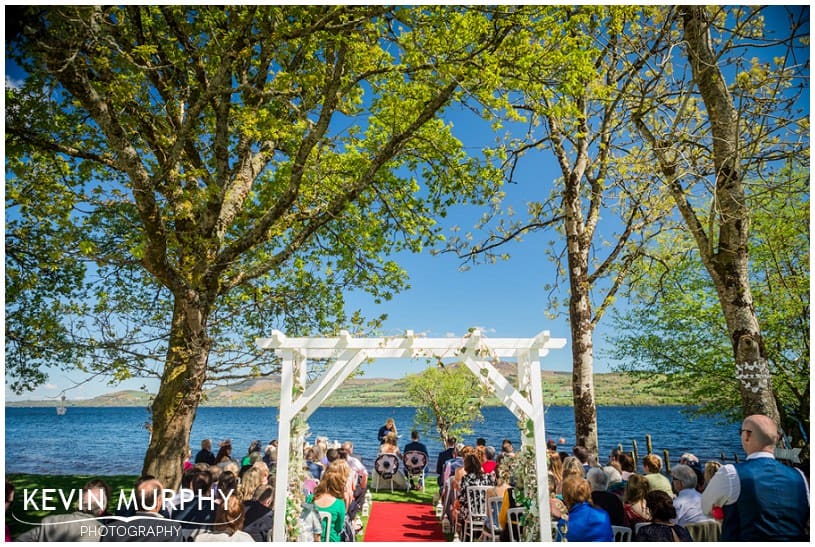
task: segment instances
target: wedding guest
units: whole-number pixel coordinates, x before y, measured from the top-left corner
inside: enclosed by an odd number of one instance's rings
[[[68,514],[49,515],[43,518],[40,524],[18,536],[17,541],[22,542],[72,542],[99,541],[104,524],[96,518],[103,516],[106,512],[110,493],[110,487],[101,479],[93,479],[86,483],[79,494],[75,512]]]
[[[201,441],[201,450],[197,453],[195,458],[194,463],[205,463],[209,465],[215,464],[215,456],[212,452],[212,443],[211,439],[205,439]]]
[[[464,475],[461,479],[456,500],[453,510],[454,520],[461,528],[467,519],[471,508],[469,506],[467,496],[467,488],[477,486],[495,486],[495,480],[494,474],[487,474],[483,472],[481,463],[474,451],[464,457]],[[470,538],[472,542],[476,538]],[[461,540],[467,541],[466,537]]]
[[[626,453],[622,453],[618,455],[617,460],[620,465],[621,471],[622,480],[627,481],[630,475],[636,472],[635,463],[633,457]]]
[[[709,520],[709,517],[704,514],[702,510],[701,499],[701,494],[696,490],[697,480],[696,474],[690,466],[683,464],[678,464],[672,468],[671,473],[673,487],[677,494],[673,502],[674,507],[676,511],[676,517],[673,523],[683,526],[693,523]]]
[[[135,491],[137,510],[133,520],[129,520],[124,527],[121,522],[113,521],[106,524],[106,532],[101,536],[102,541],[120,542],[169,541],[183,541],[182,528],[175,523],[167,519],[159,512],[162,508],[163,486],[161,482],[156,479],[147,479],[137,485]]]
[[[677,515],[670,496],[661,490],[649,491],[646,497],[646,502],[651,518],[651,523],[640,528],[635,535],[634,541],[641,542],[689,542],[693,541],[689,533],[684,527],[671,522]]]
[[[237,496],[231,496],[223,503],[218,506],[215,516],[214,525],[211,531],[202,531],[195,536],[195,542],[232,541],[236,541],[255,542],[254,538],[243,530],[244,522],[244,507]]]
[[[443,477],[446,463],[450,460],[456,457],[455,450],[457,439],[454,437],[448,437],[446,440],[446,449],[439,454],[437,459],[436,472],[438,476],[437,482],[440,488],[443,486]]]
[[[637,474],[631,474],[628,479],[624,496],[624,509],[629,526],[633,528],[635,524],[643,522],[649,522],[651,518],[645,499],[646,496],[649,491],[649,484],[647,480],[643,475]]]
[[[660,472],[662,467],[662,459],[658,456],[654,454],[648,454],[642,460],[645,476],[649,484],[649,491],[660,490],[673,497],[673,492],[670,481]]]
[[[747,454],[746,461],[735,465],[729,464],[723,466],[712,478],[702,495],[702,509],[707,514],[711,514],[714,506],[722,507],[724,516],[720,541],[809,541],[808,529],[810,504],[809,489],[806,479],[801,471],[778,462],[774,455],[774,449],[779,439],[777,426],[771,418],[757,414],[745,417],[740,430],[741,444]]]
[[[564,537],[569,542],[613,542],[614,538],[609,515],[605,510],[595,507],[589,503],[591,499],[591,488],[587,480],[573,474],[564,479],[562,490],[564,503],[568,509],[568,520],[562,518],[558,521],[556,541],[563,541]]]
[[[348,509],[348,514],[351,519],[355,519],[358,512],[363,506],[366,493],[369,474],[366,468],[359,459],[354,456],[354,445],[350,440],[343,443],[342,447],[346,454],[346,461],[351,471],[350,481],[352,486],[353,494],[353,500]]]
[[[608,483],[608,477],[602,469],[597,467],[592,467],[588,472],[586,478],[591,488],[591,501],[595,506],[604,510],[609,514],[611,524],[615,526],[626,526],[625,514],[622,502],[619,497],[614,494],[607,491]]]
[[[270,540],[273,523],[273,511],[270,507],[273,502],[274,489],[269,484],[264,484],[257,487],[254,491],[251,499],[244,501],[244,522],[243,531],[250,535],[255,541],[260,542]]]
[[[320,482],[315,489],[314,493],[306,498],[306,503],[313,503],[317,510],[331,514],[331,529],[324,531],[329,542],[340,542],[342,531],[344,527],[346,514],[346,504],[344,500],[347,478],[343,473],[342,468],[332,464],[326,469]],[[346,464],[346,468],[350,474],[350,470]]]

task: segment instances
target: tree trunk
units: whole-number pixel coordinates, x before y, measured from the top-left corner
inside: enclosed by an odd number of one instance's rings
[[[190,445],[190,433],[202,392],[202,388],[206,377],[208,352],[210,348],[210,341],[206,334],[206,324],[210,309],[194,296],[185,298],[176,296],[167,357],[160,387],[152,404],[152,430],[149,444],[145,457],[142,473],[152,475],[161,481],[165,488],[176,488],[180,485],[183,463]]]
[[[707,11],[703,6],[681,7],[687,51],[695,82],[703,99],[711,124],[716,182],[715,199],[719,216],[718,246],[714,254],[711,245],[699,244],[703,260],[715,284],[731,338],[736,366],[736,376],[739,381],[744,415],[765,414],[781,426],[780,417],[773,391],[764,345],[755,312],[748,277],[748,265],[749,211],[747,207],[739,154],[738,114],[712,48]]]
[[[570,325],[572,340],[573,373],[572,381],[576,444],[586,447],[590,453],[598,454],[598,434],[593,379],[593,328],[591,318],[591,305],[589,295],[587,242],[584,241],[585,233],[581,219],[579,188],[576,175],[572,174],[567,180],[564,195],[565,226],[567,238],[567,250],[570,286]]]

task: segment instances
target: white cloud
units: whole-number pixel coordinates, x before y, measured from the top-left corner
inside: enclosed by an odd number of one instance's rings
[[[5,82],[6,88],[16,89],[20,89],[24,84],[24,80],[11,78],[6,74]]]

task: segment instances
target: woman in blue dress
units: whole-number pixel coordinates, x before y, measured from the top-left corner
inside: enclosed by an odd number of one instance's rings
[[[591,488],[587,480],[577,475],[570,475],[562,482],[562,491],[563,501],[568,509],[568,515],[561,518],[557,525],[557,541],[563,541],[564,537],[568,542],[613,542],[614,538],[609,515],[605,510],[596,507],[590,503],[591,497]]]

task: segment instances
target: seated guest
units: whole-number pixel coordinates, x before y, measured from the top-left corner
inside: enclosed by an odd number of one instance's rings
[[[573,456],[577,458],[583,467],[584,471],[584,478],[586,473],[590,467],[589,460],[589,452],[587,448],[581,445],[577,445],[573,447]]]
[[[687,530],[680,525],[672,524],[671,520],[676,518],[676,514],[671,497],[661,490],[649,492],[646,496],[646,503],[651,516],[651,524],[641,527],[635,536],[634,541],[641,542],[674,542],[678,541],[691,542],[692,538]]]
[[[601,468],[608,478],[608,486],[605,490],[617,496],[622,501],[624,494],[627,481],[623,481],[619,467],[619,463],[615,462],[615,463]]]
[[[591,490],[591,501],[595,506],[605,510],[609,515],[612,525],[617,526],[626,526],[626,522],[623,504],[619,497],[607,491],[608,483],[608,477],[602,469],[595,467],[588,470],[587,477]]]
[[[212,466],[215,462],[215,456],[212,452],[212,443],[211,439],[204,439],[201,443],[201,449],[196,455],[194,463],[205,463]]]
[[[722,507],[723,515],[721,541],[749,541],[754,542],[773,541],[809,541],[810,499],[808,482],[801,470],[783,464],[775,459],[774,450],[780,438],[777,424],[767,415],[754,414],[746,417],[739,432],[742,446],[747,454],[746,461],[734,465],[728,464],[720,468],[707,485],[702,496],[702,507],[705,514],[712,514],[715,507]]]
[[[266,484],[255,487],[252,498],[244,501],[244,523],[243,530],[258,542],[268,541],[271,537],[270,533],[273,525],[273,512],[270,506],[273,501],[274,488]]]
[[[195,542],[232,541],[237,541],[254,542],[254,538],[243,530],[244,522],[244,507],[238,497],[233,495],[218,507],[215,517],[214,526],[211,531],[203,531],[196,535]]]
[[[401,453],[398,447],[397,441],[398,439],[396,433],[390,433],[385,436],[385,441],[380,445],[379,454],[385,453],[394,454],[401,460],[402,458]]]
[[[350,470],[350,481],[352,492],[352,501],[348,508],[348,515],[351,520],[355,519],[359,510],[363,507],[367,491],[367,487],[369,474],[366,468],[359,459],[354,456],[354,444],[350,441],[346,441],[342,444],[342,448],[345,453],[345,458]]]
[[[588,481],[577,475],[572,475],[564,479],[562,490],[564,503],[568,509],[568,519],[561,518],[557,525],[557,541],[563,541],[564,537],[569,542],[613,542],[614,538],[609,514],[605,511],[590,504],[591,494],[591,488]]]
[[[406,444],[404,448],[404,453],[406,457],[409,452],[418,452],[423,453],[425,457],[425,461],[427,461],[428,455],[427,446],[419,441],[420,437],[419,432],[414,429],[411,433],[411,442]],[[412,474],[410,475],[410,488],[412,489],[416,488]],[[419,483],[419,490],[423,489],[424,485]]]
[[[673,498],[673,492],[670,481],[665,476],[661,474],[662,463],[662,459],[658,456],[654,454],[649,454],[643,458],[643,468],[645,472],[645,476],[649,483],[649,491],[661,490]]]
[[[548,452],[547,467],[551,477],[550,481],[552,484],[549,489],[554,489],[555,495],[560,495],[563,475],[563,465],[560,456],[557,452]]]
[[[318,511],[331,513],[331,529],[323,531],[329,542],[340,542],[345,522],[346,512],[345,492],[348,476],[343,474],[345,469],[350,475],[350,469],[347,465],[343,467],[331,464],[326,470],[320,482],[315,489],[314,493],[306,498],[306,503],[312,503]]]
[[[576,475],[584,479],[586,472],[584,467],[581,463],[576,457],[572,456],[568,456],[563,461],[563,465],[562,480],[566,481],[565,480],[568,476],[572,475]]]
[[[220,466],[223,468],[226,464],[231,462],[235,462],[231,456],[232,452],[232,443],[230,439],[222,441],[219,447],[219,451],[215,457],[215,464]]]
[[[269,444],[265,447],[264,452],[263,460],[270,468],[276,465],[277,459],[277,454],[278,440],[274,439],[269,442]]]
[[[102,479],[92,479],[85,484],[78,496],[75,513],[44,516],[39,526],[36,526],[17,537],[16,542],[62,542],[99,541],[104,524],[97,519],[105,514],[110,496],[110,488]]]
[[[620,466],[622,480],[627,481],[630,475],[636,472],[635,465],[633,457],[628,454],[623,452],[617,456],[617,460]]]
[[[124,527],[121,522],[111,521],[106,526],[106,533],[101,536],[102,541],[124,542],[135,541],[141,542],[152,541],[183,541],[182,531],[180,526],[164,517],[159,512],[162,508],[163,486],[161,482],[155,479],[148,479],[141,482],[136,486],[135,493],[137,511],[133,516],[138,517],[128,521]]]
[[[696,490],[697,482],[696,484],[697,477],[695,472],[690,466],[682,464],[678,464],[671,469],[672,484],[677,494],[673,502],[677,515],[673,523],[683,526],[694,523],[711,519],[702,512],[702,495]]]
[[[448,437],[446,441],[446,449],[439,454],[437,459],[436,472],[438,476],[437,482],[440,489],[444,486],[443,477],[446,463],[456,456],[456,437]]]
[[[511,457],[515,455],[514,447],[512,442],[508,439],[503,439],[502,443],[501,452],[496,456],[496,461],[499,466],[504,457]]]
[[[212,478],[209,472],[196,469],[190,486],[195,496],[177,508],[172,517],[176,521],[183,521],[182,527],[185,539],[190,539],[214,522],[216,506],[215,500],[223,498],[212,490]],[[230,472],[222,472],[217,490],[225,492],[237,486],[236,477]]]
[[[649,490],[649,484],[646,478],[639,474],[631,474],[628,479],[623,501],[624,501],[624,511],[630,527],[633,529],[635,524],[643,522],[650,522],[651,516],[647,508],[645,498]]]
[[[453,509],[454,522],[463,527],[464,522],[467,520],[470,510],[467,497],[467,488],[477,486],[495,486],[495,479],[493,474],[485,474],[482,470],[481,463],[474,451],[464,457],[464,475],[461,479],[456,500]],[[476,538],[469,538],[473,542]],[[467,537],[461,540],[468,541]]]
[[[485,473],[494,473],[496,469],[497,465],[496,459],[496,449],[492,446],[486,446],[484,449],[485,460],[482,464],[482,468]]]

